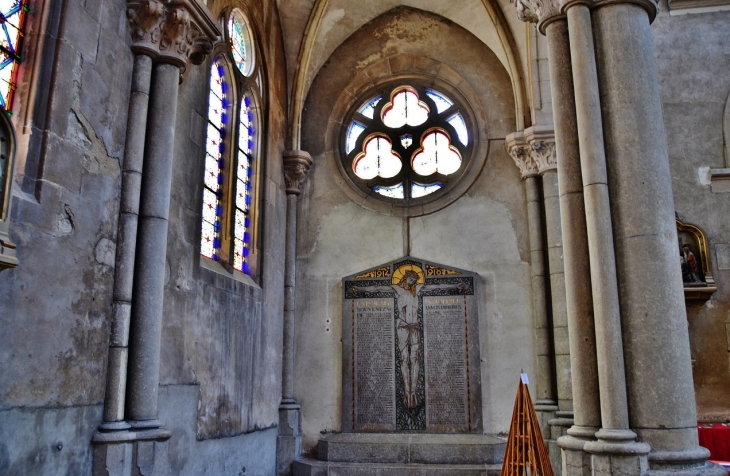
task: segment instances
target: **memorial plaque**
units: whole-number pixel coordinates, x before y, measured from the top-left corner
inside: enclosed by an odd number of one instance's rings
[[[427,392],[427,417],[432,431],[467,431],[469,422],[467,395],[468,388],[467,379],[467,325],[465,311],[465,299],[460,296],[450,296],[446,297],[424,297],[424,327],[426,356]]]
[[[356,299],[354,303],[354,318],[355,346],[354,350],[355,374],[354,384],[355,388],[356,429],[374,431],[395,430],[394,408],[395,402],[394,364],[394,335],[392,326],[394,311],[392,299]]]
[[[477,432],[481,430],[481,400],[479,342],[478,338],[479,318],[476,289],[478,278],[476,274],[408,257],[343,279],[343,431],[421,431],[439,433]]]

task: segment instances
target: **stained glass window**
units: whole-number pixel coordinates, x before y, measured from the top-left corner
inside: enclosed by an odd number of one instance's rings
[[[254,58],[250,33],[243,15],[240,10],[234,9],[228,19],[228,34],[232,55],[237,68],[243,75],[248,76],[252,73]]]
[[[446,121],[453,126],[457,133],[459,139],[464,145],[468,145],[468,134],[467,127],[462,115],[460,113],[453,116]]]
[[[400,158],[392,152],[392,143],[386,138],[379,135],[366,139],[364,147],[365,152],[361,154],[354,160],[353,167],[356,175],[361,178],[367,180],[377,177],[387,178],[391,178],[395,176],[400,172],[402,165]]]
[[[469,127],[459,103],[439,91],[417,84],[393,84],[383,86],[358,105],[351,114],[342,146],[344,150],[343,164],[352,170],[347,175],[359,189],[371,196],[371,192],[384,197],[408,201],[421,198],[448,189],[450,179],[457,179],[464,170],[464,157],[469,157],[472,148],[469,143]]]
[[[417,126],[423,124],[428,119],[429,109],[419,98],[417,92],[409,88],[398,91],[394,94],[390,103],[386,104],[383,109],[383,122],[387,127],[394,128],[399,128],[406,125],[413,126]]]
[[[348,154],[349,153],[356,148],[357,140],[366,128],[366,127],[361,124],[357,122],[353,122],[350,126],[347,136],[347,144],[346,149]]]
[[[439,183],[434,184],[430,185],[422,185],[417,183],[413,183],[412,186],[411,196],[414,198],[417,198],[428,195],[437,191],[443,187],[443,184]]]
[[[399,184],[391,187],[377,186],[373,190],[377,193],[386,197],[390,198],[403,199],[404,197],[404,189],[403,184]]]
[[[422,143],[422,150],[413,157],[413,168],[416,173],[423,176],[428,176],[438,172],[443,175],[448,175],[452,174],[458,170],[461,164],[461,158],[457,150],[451,146],[450,138],[444,132],[436,131],[426,135]]]
[[[201,243],[201,255],[214,260],[220,259],[220,238],[222,209],[221,202],[221,187],[223,180],[225,127],[227,120],[227,111],[229,104],[227,93],[228,86],[225,81],[224,68],[220,58],[216,58],[211,68],[211,75],[209,95],[208,118],[203,196]]]
[[[18,66],[21,60],[21,51],[25,25],[25,20],[28,9],[28,0],[0,0],[0,107],[8,112],[11,108],[18,75]]]
[[[426,90],[427,95],[433,100],[436,105],[438,114],[440,114],[451,107],[454,103],[443,95],[433,90]]]
[[[374,119],[374,114],[375,108],[380,101],[382,97],[378,96],[367,103],[358,111],[364,116],[370,119]]]
[[[252,190],[252,153],[255,134],[252,100],[249,96],[245,96],[242,102],[239,117],[239,132],[235,198],[234,237],[233,265],[234,269],[247,273],[249,272],[247,259],[250,251],[250,219],[249,214],[252,198],[251,194]]]

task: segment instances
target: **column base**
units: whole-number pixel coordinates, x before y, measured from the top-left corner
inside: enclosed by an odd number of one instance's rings
[[[561,449],[558,445],[557,440],[562,437],[567,435],[567,430],[574,425],[573,411],[557,411],[554,418],[550,419],[548,423],[550,430],[549,438],[546,442],[548,446],[548,451],[555,475],[561,474],[562,460],[562,453]]]
[[[168,476],[172,474],[169,460],[168,441],[160,441],[150,440],[148,441],[141,441],[118,443],[104,443],[95,445],[93,451],[92,476]]]
[[[562,476],[591,476],[592,472],[591,463],[591,455],[584,450],[586,444],[593,441],[598,428],[577,426],[574,425],[565,432],[568,434],[557,439],[557,445],[561,450]]]
[[[597,476],[610,476],[616,474],[641,475],[650,469],[647,456],[652,449],[648,444],[636,441],[636,434],[630,430],[601,429],[595,435],[598,440],[586,443],[584,450],[591,454],[592,475]]]
[[[291,476],[292,464],[301,454],[301,433],[300,429],[301,407],[292,399],[283,399],[279,408],[279,434],[277,438],[277,450],[276,467],[277,475],[282,476]]]
[[[549,440],[551,436],[551,432],[549,422],[550,420],[554,419],[559,408],[556,402],[552,400],[537,400],[534,406],[539,421],[542,434],[544,440]]]

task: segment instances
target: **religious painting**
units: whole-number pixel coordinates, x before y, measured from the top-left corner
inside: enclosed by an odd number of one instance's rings
[[[705,283],[701,265],[696,253],[698,249],[695,238],[687,231],[678,233],[680,262],[682,273],[682,277],[683,283],[692,285]]]
[[[386,266],[381,266],[343,280],[344,300],[343,311],[343,360],[351,364],[345,368],[344,391],[351,396],[352,408],[343,414],[350,422],[352,431],[404,431],[467,432],[471,430],[469,391],[470,382],[469,367],[470,360],[469,338],[473,339],[478,331],[474,275],[410,258],[405,258]],[[470,311],[473,316],[470,330]]]
[[[694,225],[676,220],[677,226],[679,262],[684,286],[686,300],[701,300],[708,299],[716,290],[715,282],[712,276],[706,235],[700,228]]]

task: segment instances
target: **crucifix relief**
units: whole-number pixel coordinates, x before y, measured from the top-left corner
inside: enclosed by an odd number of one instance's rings
[[[344,431],[419,431],[456,433],[476,431],[481,423],[479,391],[478,316],[475,292],[475,275],[410,258],[403,259],[348,278],[343,281],[344,296],[343,309],[343,396]]]

